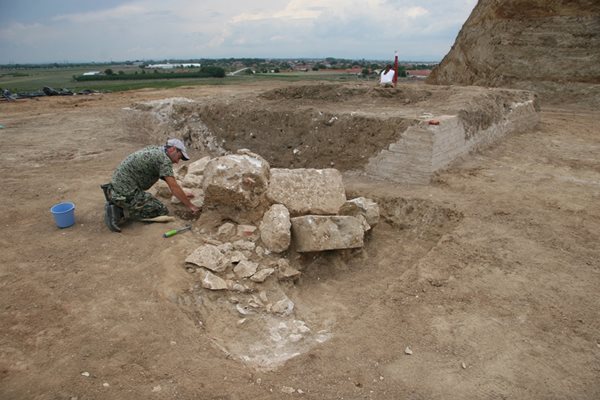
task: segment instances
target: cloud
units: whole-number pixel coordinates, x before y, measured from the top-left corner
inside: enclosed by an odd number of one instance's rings
[[[428,10],[418,6],[414,7],[412,7],[407,10],[406,15],[411,18],[415,18],[429,14]]]
[[[105,0],[113,6],[94,9],[75,8],[81,3],[74,1],[70,7],[63,6],[61,12],[53,12],[52,3],[39,2],[49,10],[34,23],[24,23],[25,19],[8,21],[0,27],[0,63],[65,60],[82,61],[106,57],[113,60],[142,59],[224,57],[313,57],[326,56],[352,58],[385,58],[397,48],[403,49],[406,56],[422,57],[427,54],[440,60],[450,48],[458,32],[477,0],[263,0],[256,2],[241,0],[231,0],[225,3],[221,0],[171,0],[167,2],[160,0]],[[69,14],[64,9],[74,9]]]
[[[115,19],[126,19],[132,17],[136,17],[145,14],[145,9],[142,5],[136,4],[127,4],[124,5],[105,10],[80,13],[67,14],[54,16],[51,20],[58,22],[68,22],[76,24],[84,24],[92,22],[102,22],[111,21]]]
[[[244,13],[234,16],[231,20],[232,23],[240,23],[248,21],[273,20],[292,20],[305,19],[309,20],[319,17],[324,7],[317,5],[318,6],[311,5],[312,1],[302,1],[292,0],[280,10],[266,10],[254,13]]]

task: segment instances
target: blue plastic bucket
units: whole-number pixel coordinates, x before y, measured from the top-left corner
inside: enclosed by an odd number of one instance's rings
[[[55,221],[56,225],[60,228],[66,228],[72,226],[75,222],[75,214],[74,216],[75,207],[74,203],[70,202],[63,202],[54,205],[50,209]]]

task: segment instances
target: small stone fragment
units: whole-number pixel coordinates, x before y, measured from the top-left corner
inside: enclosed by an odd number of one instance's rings
[[[284,385],[281,389],[281,392],[289,394],[291,394],[295,392],[295,389],[291,387],[285,386]]]
[[[284,299],[278,301],[271,307],[271,311],[274,313],[285,315],[289,315],[293,312],[294,304],[289,298],[285,297]]]
[[[226,281],[212,273],[207,270],[202,280],[202,286],[207,289],[212,290],[224,290],[228,288]]]
[[[293,321],[294,327],[294,331],[305,334],[311,331],[304,321],[300,320],[295,320]]]
[[[261,304],[256,301],[252,299],[251,298],[248,302],[248,305],[253,308],[256,309],[261,308],[262,306]]]
[[[236,310],[242,315],[247,316],[245,315],[250,315],[255,313],[256,312],[249,307],[247,306],[242,306],[241,304],[237,304],[236,306]]]
[[[261,283],[265,281],[267,277],[268,277],[274,272],[274,268],[265,268],[260,270],[250,277],[250,279],[254,282]]]
[[[217,231],[217,235],[221,238],[229,238],[233,236],[235,232],[236,228],[234,224],[229,222],[227,222],[220,226]]]
[[[256,233],[257,229],[257,227],[253,225],[238,225],[237,230],[237,236],[240,237],[249,239],[254,237]]]
[[[246,278],[253,276],[256,272],[258,267],[257,263],[245,260],[242,260],[235,266],[233,270],[237,277]]]
[[[268,300],[267,296],[266,291],[263,290],[259,292],[259,297],[262,302],[266,304],[267,302],[268,304]]]
[[[414,354],[413,353],[413,352],[409,346],[408,345],[405,349],[405,354],[410,355]]]
[[[238,240],[234,242],[233,243],[233,247],[237,250],[241,250],[254,251],[254,250],[256,246],[254,242],[245,240]]]
[[[192,253],[186,258],[185,262],[197,265],[208,269],[215,272],[223,272],[227,265],[223,261],[224,256],[220,249],[214,245],[206,244],[199,247]]]
[[[290,334],[288,338],[289,338],[290,341],[294,343],[298,342],[303,339],[303,336],[300,334]]]
[[[295,279],[301,275],[301,272],[294,268],[290,266],[288,260],[282,258],[277,261],[278,271],[278,279],[281,280]]]

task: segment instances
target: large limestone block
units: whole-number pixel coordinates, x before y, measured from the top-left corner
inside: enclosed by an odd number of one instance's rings
[[[264,201],[269,181],[269,164],[259,155],[235,154],[215,158],[209,161],[204,169],[203,187],[205,194],[205,204],[209,206],[229,206],[239,209],[248,209],[255,208]]]
[[[202,188],[203,184],[203,176],[201,175],[196,175],[190,174],[188,173],[182,180],[180,185],[184,188]]]
[[[307,216],[296,217],[291,219],[292,227],[292,238],[298,252],[307,252],[351,248],[363,247],[364,232],[362,220],[352,216],[327,216],[309,215]]]
[[[375,226],[379,221],[380,215],[379,206],[371,199],[363,197],[357,197],[346,202],[339,210],[338,215],[345,215],[356,216],[362,215],[371,228]]]
[[[260,236],[265,248],[270,251],[278,253],[287,250],[291,241],[291,229],[290,214],[287,208],[280,204],[274,204],[264,215],[260,227]]]
[[[186,177],[188,175],[203,175],[205,167],[211,159],[208,155],[204,157],[191,163],[188,165]]]
[[[190,201],[195,205],[200,208],[203,206],[204,202],[204,193],[202,189],[200,188],[185,188],[184,192],[191,195]],[[171,203],[174,204],[181,204],[181,201],[176,197],[175,196],[171,196]]]
[[[335,169],[286,169],[272,168],[271,173],[271,178],[268,189],[267,196],[272,203],[283,204],[289,211],[292,216],[311,214],[322,215],[335,215],[346,200],[345,191],[341,173]]]

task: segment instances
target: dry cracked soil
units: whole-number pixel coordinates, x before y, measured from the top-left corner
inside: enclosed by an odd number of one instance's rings
[[[194,230],[164,240],[164,230],[187,223],[183,219],[170,224],[129,224],[121,234],[110,233],[103,223],[103,198],[99,185],[109,180],[112,170],[128,153],[157,141],[146,125],[132,123],[132,104],[180,96],[204,103],[216,113],[216,103],[284,88],[279,82],[235,86],[191,87],[84,96],[39,98],[0,103],[2,186],[0,224],[0,399],[436,399],[600,399],[600,140],[597,111],[583,104],[541,104],[541,122],[537,128],[508,136],[490,148],[470,154],[436,175],[430,185],[405,185],[371,179],[352,172],[344,175],[348,197],[365,196],[378,201],[383,219],[368,236],[364,249],[306,254],[293,261],[303,271],[300,278],[286,287],[299,315],[314,332],[327,331],[327,336],[273,368],[260,368],[240,360],[239,353],[259,342],[267,334],[244,324],[232,329],[232,315],[205,314],[209,308],[196,305],[217,297],[198,290],[196,277],[185,269],[184,258],[198,246],[199,232],[216,228],[222,221],[206,216],[194,221]],[[76,203],[76,225],[58,230],[49,211],[50,206],[65,199]],[[380,145],[354,135],[357,148],[343,150],[353,158]],[[330,159],[314,157],[314,167],[326,167]],[[310,94],[299,90],[297,96],[310,103]],[[335,98],[324,111],[335,114]],[[197,148],[190,150],[195,160],[204,154]],[[289,131],[290,142],[301,133]]]

